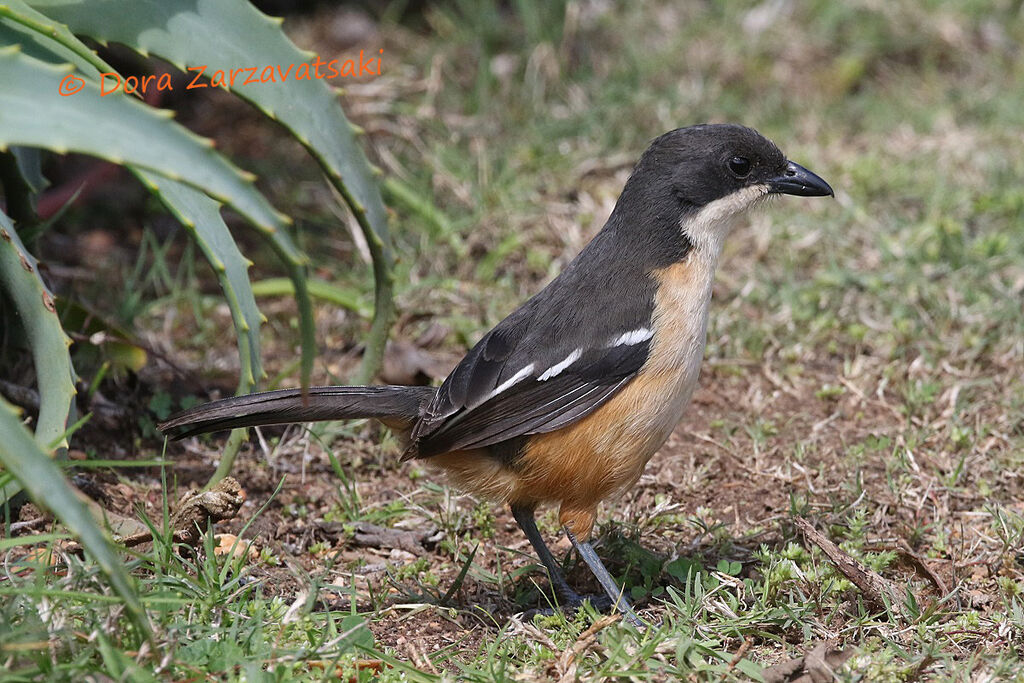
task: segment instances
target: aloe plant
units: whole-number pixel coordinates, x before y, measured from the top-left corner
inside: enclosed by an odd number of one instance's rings
[[[182,68],[203,63],[210,72],[254,64],[307,64],[314,56],[295,47],[281,30],[280,21],[269,18],[245,2],[201,0],[4,0],[0,9],[0,151],[11,150],[0,170],[9,209],[20,219],[30,210],[32,194],[40,189],[36,149],[58,154],[78,152],[121,164],[131,171],[185,227],[213,268],[230,309],[238,340],[241,371],[238,392],[250,392],[262,377],[259,336],[262,319],[247,272],[250,264],[233,240],[219,212],[223,205],[235,210],[267,240],[284,265],[292,292],[298,304],[302,347],[301,380],[308,384],[314,352],[313,319],[307,275],[308,258],[292,243],[289,218],[277,211],[253,185],[254,176],[238,169],[207,141],[171,120],[172,112],[156,109],[121,93],[103,95],[111,86],[101,75],[115,70],[77,36],[87,36],[102,43],[120,42],[144,55],[157,55]],[[239,81],[230,90],[282,125],[307,148],[347,204],[365,236],[372,257],[375,283],[373,318],[359,379],[369,381],[379,368],[392,316],[392,260],[386,215],[375,173],[357,142],[359,131],[347,121],[334,91],[321,80],[292,80],[269,87]],[[7,216],[1,218],[0,294],[10,299],[34,351],[41,406],[34,436],[41,452],[53,453],[52,447],[66,448],[67,431],[74,416],[74,375],[66,339],[35,263]],[[9,466],[0,477],[0,502],[14,492],[21,468]],[[217,475],[226,473],[245,432],[234,433]],[[3,430],[17,422],[5,418]]]
[[[207,74],[252,66],[301,65],[317,57],[314,53],[299,50],[280,29],[280,21],[267,17],[247,3],[216,0],[29,0],[29,4],[45,10],[51,17],[68,25],[71,30],[104,41],[120,42],[145,54],[159,55],[182,70],[204,64]],[[376,294],[373,322],[358,382],[367,383],[379,369],[392,315],[392,257],[385,209],[374,174],[355,138],[361,133],[346,120],[333,90],[319,79],[288,80],[287,87],[273,87],[239,78],[230,89],[289,130],[319,162],[331,182],[348,204],[366,239],[373,262]]]

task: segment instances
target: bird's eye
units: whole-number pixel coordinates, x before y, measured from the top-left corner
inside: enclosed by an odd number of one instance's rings
[[[747,176],[751,170],[751,163],[746,157],[735,156],[729,160],[728,165],[730,171],[738,177],[742,178]]]

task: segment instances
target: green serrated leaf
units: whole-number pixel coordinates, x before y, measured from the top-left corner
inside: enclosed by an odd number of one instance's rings
[[[224,2],[220,0],[33,0],[28,3],[70,27],[73,32],[91,36],[99,40],[120,42],[146,54],[158,55],[183,70],[205,64],[205,76],[249,67],[296,66],[283,88],[280,83],[244,83],[248,73],[236,74],[235,84],[229,88],[284,125],[324,164],[326,170],[340,179],[383,243],[388,244],[387,219],[378,185],[329,84],[337,85],[337,79],[293,79],[301,64],[312,62],[310,53],[299,50],[281,30],[280,22],[267,17],[247,2]]]
[[[66,68],[60,68],[22,54],[18,46],[0,48],[0,81],[5,85],[0,91],[0,150],[15,145],[38,147],[63,153],[71,151],[92,155],[117,163],[135,166],[190,185],[231,206],[261,230],[274,236],[277,244],[297,263],[305,263],[305,258],[283,234],[289,219],[274,210],[243,173],[210,148],[208,143],[134,98],[115,93],[102,96],[99,86],[87,80],[80,82],[81,90],[68,96],[60,95],[62,78],[75,76]]]
[[[40,410],[35,435],[39,446],[47,451],[54,447],[67,449],[65,433],[74,416],[75,376],[68,351],[71,341],[64,332],[57,314],[53,295],[41,279],[37,261],[25,248],[8,217],[0,211],[0,286],[14,304],[32,350],[40,396]]]
[[[34,0],[30,3],[70,26],[73,31],[104,41],[119,41],[145,54],[156,54],[182,69],[205,67],[204,74],[213,78],[219,70],[229,83],[233,72],[235,76],[231,90],[286,127],[314,156],[351,209],[365,235],[373,261],[376,293],[374,318],[359,380],[368,382],[379,368],[392,317],[393,262],[386,213],[375,176],[330,86],[338,80],[310,79],[295,80],[302,64],[310,64],[315,57],[298,49],[281,30],[280,23],[259,12],[247,2],[225,2],[218,0]],[[251,72],[238,70],[254,68],[261,74],[266,67],[286,69],[293,65],[286,82],[245,83]],[[303,377],[308,375],[310,359],[303,357]]]
[[[226,296],[239,334],[239,351],[243,360],[239,391],[251,391],[262,374],[258,336],[259,324],[262,318],[251,296],[246,294],[248,279],[244,265],[245,261],[230,238],[217,210],[209,210],[217,204],[208,199],[202,214],[208,218],[201,221],[189,216],[197,206],[176,206],[176,198],[165,195],[162,188],[183,188],[175,193],[179,199],[189,192],[202,196],[194,190],[168,178],[159,179],[155,173],[130,165],[130,170],[159,196],[163,202],[189,228],[189,221],[202,233],[221,232],[215,246],[208,235],[200,239],[200,245],[214,267]],[[64,26],[33,10],[20,0],[14,0],[9,4],[0,8],[0,39],[32,45],[52,62],[67,60],[76,65],[82,73],[98,81],[103,73],[114,72],[113,68],[98,58]],[[304,378],[311,368],[315,342],[311,303],[305,291],[305,257],[295,248],[283,226],[263,227],[264,233],[287,266],[299,308]]]
[[[6,0],[0,7],[0,45],[9,45],[20,44],[24,53],[43,61],[58,64],[69,63],[74,64],[87,73],[98,73],[105,70],[103,61],[87,46],[75,37],[66,26],[54,21],[30,7],[22,0]]]
[[[145,182],[156,190],[169,209],[194,238],[213,268],[227,300],[239,342],[241,374],[237,393],[248,393],[255,390],[258,379],[262,377],[259,333],[262,322],[262,316],[257,306],[248,274],[249,263],[239,250],[220,214],[220,205],[206,195],[187,186],[144,171],[139,172]]]
[[[259,333],[263,318],[256,304],[248,273],[249,262],[240,252],[220,214],[220,205],[209,197],[187,186],[140,170],[140,178],[154,189],[168,208],[193,236],[213,268],[227,300],[237,334],[240,363],[240,376],[236,394],[244,394],[255,390],[259,379],[263,377],[261,361]],[[228,473],[238,450],[247,438],[248,429],[235,429],[221,456],[221,466],[213,481],[217,481]]]
[[[105,575],[114,591],[119,595],[137,627],[149,638],[151,629],[130,577],[102,531],[66,480],[57,464],[47,456],[38,443],[34,441],[20,422],[16,409],[4,400],[0,398],[0,462],[20,482],[34,502],[47,508],[74,534]]]

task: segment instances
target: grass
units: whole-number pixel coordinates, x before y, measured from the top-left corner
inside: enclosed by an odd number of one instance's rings
[[[438,323],[449,331],[441,351],[455,356],[559,270],[602,224],[634,160],[650,138],[672,127],[709,120],[752,124],[837,188],[836,202],[780,200],[739,227],[728,244],[715,292],[702,387],[681,426],[633,492],[603,506],[599,551],[657,627],[642,634],[592,613],[516,618],[511,615],[546,603],[547,582],[507,514],[440,487],[416,466],[398,467],[393,440],[380,449],[363,426],[286,431],[243,456],[236,474],[252,498],[233,528],[262,544],[257,561],[173,550],[166,541],[128,558],[157,632],[156,651],[122,628],[121,613],[87,562],[69,556],[66,569],[6,570],[0,614],[0,658],[10,679],[74,679],[99,670],[117,678],[329,679],[338,673],[361,680],[531,679],[737,680],[827,641],[848,655],[842,680],[1009,680],[1019,675],[1024,638],[1024,321],[1023,160],[1017,152],[1024,123],[1024,26],[1019,3],[615,3],[571,3],[567,20],[555,20],[525,0],[497,31],[494,15],[510,13],[493,2],[434,5],[403,25],[380,26],[387,57],[381,79],[349,88],[346,107],[368,133],[375,161],[402,184],[390,193],[399,261],[399,338],[412,341]],[[136,269],[125,280],[162,289],[160,307],[124,297],[140,331],[167,330],[169,310],[181,313],[174,350],[198,365],[218,357],[230,369],[232,350],[215,348],[223,315],[191,322],[191,310],[214,307],[192,294],[203,274],[166,269],[174,260],[149,244],[164,269],[145,277]],[[369,273],[321,203],[286,185],[284,173],[265,181],[281,206],[296,208],[305,243],[328,278],[365,295]],[[804,516],[848,553],[904,589],[901,606],[872,604],[815,546],[804,543],[790,520]],[[364,321],[325,309],[320,313],[321,379],[345,376],[345,360],[336,353]],[[353,531],[360,522],[424,533],[421,551],[357,547]],[[294,312],[269,302],[268,366],[272,374],[288,369]],[[149,479],[108,476],[103,487],[127,486],[123,512],[176,499]],[[316,48],[318,17],[289,25],[301,43]],[[205,440],[199,457],[173,450],[178,460],[216,457],[216,441]],[[946,596],[914,562],[908,550],[943,580]],[[549,540],[559,536],[550,510],[539,521]],[[586,568],[570,561],[570,580],[587,585]],[[142,458],[157,454],[151,442],[138,442]]]

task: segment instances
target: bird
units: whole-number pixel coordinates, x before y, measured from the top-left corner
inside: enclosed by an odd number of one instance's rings
[[[571,588],[536,524],[535,513],[541,505],[558,504],[560,526],[606,594],[593,597],[592,605],[617,608],[638,629],[644,626],[590,543],[600,502],[620,495],[637,483],[648,462],[678,425],[695,389],[704,353],[714,277],[725,241],[740,215],[774,195],[835,196],[827,181],[786,157],[772,141],[747,126],[720,123],[680,127],[655,138],[635,165],[605,225],[558,276],[481,337],[439,386],[335,386],[271,391],[223,399],[180,412],[158,426],[174,438],[239,427],[372,417],[396,432],[404,445],[401,461],[418,460],[443,473],[454,487],[510,508],[513,517],[536,552],[563,607],[576,608],[586,599]]]

